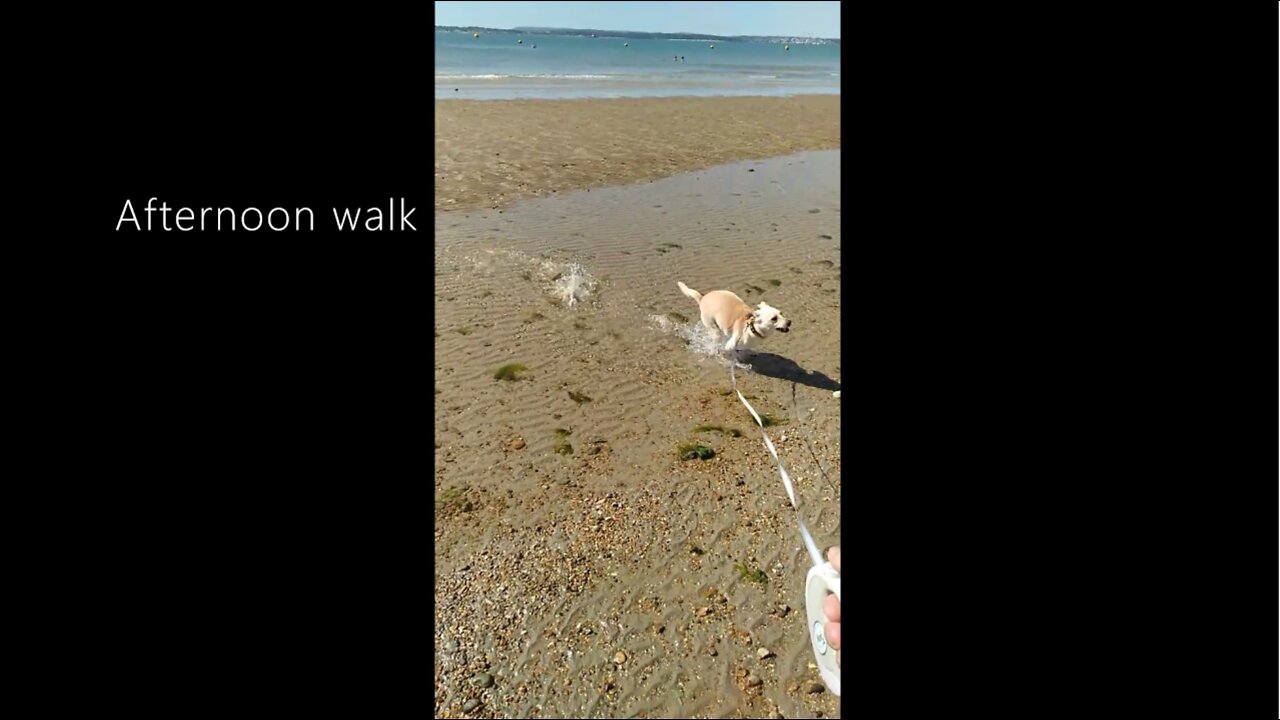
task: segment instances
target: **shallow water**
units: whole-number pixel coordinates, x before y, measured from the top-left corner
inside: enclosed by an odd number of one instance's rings
[[[781,44],[733,41],[669,40],[482,33],[478,39],[467,32],[435,31],[435,78],[437,99],[629,97],[685,95],[786,95],[812,93],[840,93],[840,46],[808,44]]]

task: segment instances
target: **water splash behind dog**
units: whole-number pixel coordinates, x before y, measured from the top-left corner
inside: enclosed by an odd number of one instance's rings
[[[578,262],[563,263],[543,258],[534,258],[519,250],[486,248],[466,255],[476,273],[486,276],[491,276],[525,266],[524,279],[540,283],[542,288],[566,307],[574,307],[592,297],[598,289],[598,281]]]
[[[597,284],[593,277],[578,263],[574,262],[563,266],[559,273],[552,277],[551,293],[568,307],[573,307],[590,297]],[[554,263],[543,263],[543,272],[556,267]]]
[[[678,323],[663,315],[654,314],[649,316],[649,320],[661,330],[675,335],[685,340],[687,349],[704,358],[711,358],[727,368],[732,361],[736,369],[750,370],[751,366],[743,363],[742,359],[749,356],[750,351],[745,349],[733,352],[725,352],[723,337],[718,338],[708,329],[699,322]]]

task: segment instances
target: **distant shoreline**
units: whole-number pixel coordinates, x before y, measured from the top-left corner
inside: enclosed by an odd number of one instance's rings
[[[797,36],[723,36],[699,33],[657,33],[653,32],[558,28],[517,28],[505,29],[474,26],[442,26],[436,25],[434,30],[449,32],[478,32],[494,34],[583,36],[588,37],[638,39],[677,40],[708,40],[726,42],[743,42],[841,45],[840,39]]]
[[[808,89],[792,93],[766,94],[692,94],[648,95],[605,97],[588,96],[578,97],[471,98],[442,95],[433,99],[437,103],[482,103],[515,102],[523,103],[568,102],[588,103],[594,102],[641,101],[655,100],[676,101],[757,100],[802,100],[806,98],[837,98],[841,97],[839,92],[815,92]]]
[[[486,97],[473,94],[466,96],[457,96],[446,89],[456,85],[476,88],[481,86],[453,79],[449,82],[436,81],[435,102],[494,102],[509,101],[536,102],[560,100],[568,101],[674,99],[703,100],[756,98],[779,99],[793,99],[813,96],[840,97],[839,89],[826,90],[819,88],[807,87],[800,89],[780,88],[773,93],[762,92],[760,86],[738,92],[724,89],[712,89],[702,93],[693,92],[686,88],[675,89],[671,92],[652,91],[648,92],[629,92],[623,88],[615,88],[611,94],[589,94],[590,88],[584,88],[582,94],[566,94],[562,91],[549,95],[513,95],[505,94]]]

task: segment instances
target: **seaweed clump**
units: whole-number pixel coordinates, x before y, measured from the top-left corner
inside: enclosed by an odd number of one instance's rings
[[[754,583],[763,584],[768,584],[768,578],[762,569],[751,570],[744,564],[735,564],[734,568],[738,573],[740,578]]]
[[[678,450],[681,460],[691,460],[695,459],[702,460],[706,460],[714,457],[715,451],[711,448],[701,443],[694,443],[679,446]]]
[[[527,370],[525,365],[517,363],[511,363],[498,368],[494,373],[494,380],[500,380],[513,381],[521,379],[518,374]]]
[[[703,424],[694,428],[692,432],[718,432],[724,435],[735,438],[743,436],[741,432],[734,428],[727,428],[717,425]]]

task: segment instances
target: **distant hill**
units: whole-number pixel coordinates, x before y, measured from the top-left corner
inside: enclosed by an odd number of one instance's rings
[[[778,36],[723,36],[700,33],[663,33],[632,31],[612,31],[588,29],[532,27],[519,27],[511,29],[500,29],[471,26],[435,26],[436,30],[451,31],[478,32],[495,34],[547,35],[614,37],[631,39],[706,40],[725,42],[746,42],[833,45],[840,45],[840,39]]]

